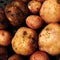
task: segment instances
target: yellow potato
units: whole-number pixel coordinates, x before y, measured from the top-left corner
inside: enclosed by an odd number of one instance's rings
[[[32,1],[34,0],[30,1],[28,4],[28,7],[31,13],[35,14],[38,13],[41,7],[41,3],[38,1]]]
[[[36,32],[32,29],[26,27],[22,27],[18,29],[14,37],[13,38],[11,44],[12,42],[12,47],[14,51],[18,54],[25,55],[30,55],[31,54],[36,50],[37,46],[37,36]]]
[[[38,42],[39,46],[39,49],[48,53],[52,55],[55,55],[60,54],[60,24],[54,23],[52,23],[48,25],[42,30],[43,31],[39,34],[39,38]]]
[[[45,22],[48,23],[60,22],[60,5],[57,1],[59,0],[46,0],[42,5],[42,6],[40,10],[40,15]]]

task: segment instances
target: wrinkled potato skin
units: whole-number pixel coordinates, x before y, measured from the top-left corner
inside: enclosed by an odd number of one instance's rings
[[[43,52],[39,51],[37,51],[31,55],[29,60],[50,60],[47,54]]]
[[[11,39],[11,35],[8,31],[2,30],[0,30],[0,45],[3,46],[8,46],[10,43]]]
[[[15,54],[11,56],[7,59],[10,60],[23,60],[22,57],[16,54]]]
[[[31,13],[35,14],[38,13],[41,7],[41,3],[38,1],[31,1],[28,3],[28,7]]]
[[[58,0],[46,0],[43,4],[40,10],[40,15],[45,22],[48,23],[60,22],[60,4],[56,1]]]
[[[25,55],[23,56],[28,55],[29,55],[33,53],[37,47],[37,36],[35,31],[29,28],[25,27],[22,27],[19,29],[18,30],[13,38],[11,44],[12,42],[12,47],[14,51],[18,54]]]
[[[39,39],[38,43],[39,45],[39,49],[48,53],[49,53],[49,54],[54,56],[55,55],[60,54],[60,24],[56,23],[52,23],[48,25],[42,30],[42,31],[39,35]]]
[[[36,15],[31,15],[26,18],[26,22],[27,26],[33,29],[37,29],[41,27],[43,23],[43,21],[40,16]]]
[[[24,22],[24,20],[28,14],[28,9],[25,4],[21,1],[12,1],[11,3],[6,6],[5,10],[5,14],[8,19],[13,26],[19,26],[23,23],[21,22]]]

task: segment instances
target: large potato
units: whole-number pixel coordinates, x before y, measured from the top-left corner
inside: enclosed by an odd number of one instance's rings
[[[11,56],[7,59],[10,60],[23,60],[22,57],[16,54],[15,54]]]
[[[39,45],[39,49],[48,53],[52,55],[55,55],[60,54],[60,24],[54,23],[50,23],[52,24],[47,25],[42,31],[39,35],[39,39],[38,43]]]
[[[12,42],[12,47],[14,51],[18,54],[25,55],[30,55],[31,54],[36,50],[37,46],[37,35],[35,31],[29,28],[25,27],[22,27],[18,29],[14,37],[13,38],[11,44]]]
[[[11,40],[11,36],[10,32],[4,30],[0,30],[0,45],[3,46],[8,46],[10,44]]]
[[[60,0],[46,0],[42,5],[42,6],[40,10],[40,15],[45,22],[47,23],[60,22],[60,3],[58,1]]]
[[[27,7],[23,2],[19,1],[12,1],[11,3],[6,6],[5,10],[5,14],[10,22],[13,26],[19,26],[23,23],[21,22],[24,22],[24,20],[26,17],[28,13],[28,8]]]

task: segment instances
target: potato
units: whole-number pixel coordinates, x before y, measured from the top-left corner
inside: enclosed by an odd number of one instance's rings
[[[24,3],[20,1],[12,1],[11,3],[6,6],[5,10],[5,14],[8,19],[13,26],[19,26],[23,23],[21,22],[24,22],[24,20],[28,14],[28,9]]]
[[[33,29],[37,29],[41,27],[43,23],[43,21],[40,16],[36,15],[31,15],[26,18],[26,22],[27,26]]]
[[[15,54],[11,56],[7,59],[10,60],[23,60],[22,57],[16,54]]]
[[[25,27],[22,27],[18,29],[14,37],[13,38],[11,44],[12,42],[12,47],[14,51],[16,54],[20,54],[26,56],[31,54],[36,50],[37,46],[37,35],[35,31],[29,28]]]
[[[45,22],[48,23],[60,22],[60,6],[59,2],[56,2],[59,0],[46,0],[42,5],[41,9],[40,10],[40,15]]]
[[[39,51],[37,51],[31,55],[29,60],[50,60],[48,56],[45,52]]]
[[[0,7],[0,29],[6,29],[8,27],[8,23],[6,19],[5,20],[4,9],[3,11],[2,7]]]
[[[8,46],[9,45],[11,40],[11,36],[10,32],[4,30],[0,30],[0,45],[3,46]]]
[[[0,46],[0,60],[7,60],[8,59],[8,55],[7,50],[5,47]]]
[[[38,42],[39,48],[41,51],[44,51],[51,55],[54,55],[52,56],[60,54],[60,24],[56,23],[50,23],[52,24],[48,24],[41,32],[40,34],[39,32],[39,38]]]
[[[28,7],[31,13],[35,14],[38,13],[41,7],[41,3],[37,1],[31,1],[28,3]]]

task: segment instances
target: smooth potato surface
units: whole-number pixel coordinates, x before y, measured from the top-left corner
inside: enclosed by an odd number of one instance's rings
[[[55,55],[60,54],[60,45],[59,47],[60,43],[60,24],[54,23],[50,23],[52,24],[47,25],[41,32],[39,35],[39,39],[38,43],[39,45],[39,49],[48,53],[52,55]]]
[[[40,15],[45,22],[48,23],[60,22],[60,4],[56,1],[58,0],[46,0],[42,5],[42,6],[40,10]]]

